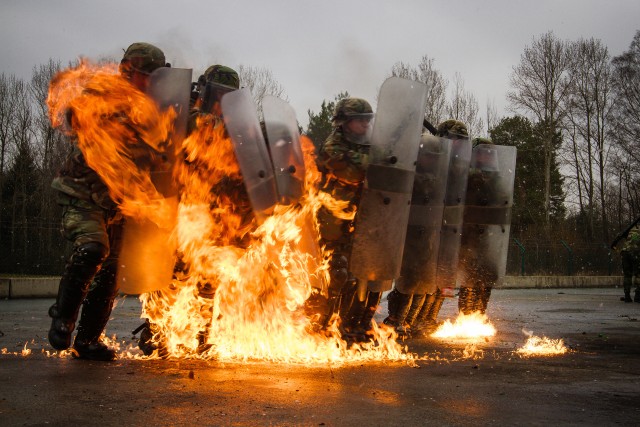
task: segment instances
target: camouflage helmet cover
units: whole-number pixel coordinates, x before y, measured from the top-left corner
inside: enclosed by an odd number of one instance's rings
[[[346,98],[339,100],[335,107],[332,122],[333,126],[338,126],[353,118],[372,118],[374,114],[371,105],[365,100],[361,98]]]
[[[235,89],[239,89],[239,77],[237,72],[231,68],[223,65],[213,65],[208,67],[202,76],[207,83],[211,82],[231,88]]]
[[[488,138],[480,137],[475,137],[472,142],[472,146],[474,147],[481,144],[493,144],[492,140]]]
[[[161,49],[151,44],[142,42],[137,42],[130,45],[125,52],[120,64],[127,63],[135,70],[142,73],[149,74],[158,68],[166,66],[165,56]]]
[[[444,137],[453,136],[468,138],[468,131],[466,125],[460,121],[452,119],[450,119],[443,122],[438,125],[437,130],[438,136]]]

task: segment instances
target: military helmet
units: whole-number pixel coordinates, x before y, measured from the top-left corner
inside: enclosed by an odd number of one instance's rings
[[[332,119],[332,123],[334,127],[339,126],[347,122],[348,120],[356,118],[373,118],[374,114],[371,105],[365,100],[361,98],[344,98],[337,102]]]
[[[468,138],[468,131],[466,126],[463,122],[453,119],[449,119],[439,124],[437,128],[437,132],[438,136],[445,137],[449,137]]]
[[[491,139],[482,137],[475,137],[472,141],[472,147],[476,147],[477,145],[484,144],[490,144],[492,145],[493,143]]]
[[[131,69],[144,74],[150,74],[158,68],[166,66],[165,56],[162,50],[152,44],[141,42],[137,42],[132,44],[127,48],[121,61],[121,65],[127,64]]]
[[[239,77],[237,72],[231,68],[223,65],[213,65],[207,68],[207,69],[201,77],[207,83],[213,83],[227,87],[231,89],[239,89]]]

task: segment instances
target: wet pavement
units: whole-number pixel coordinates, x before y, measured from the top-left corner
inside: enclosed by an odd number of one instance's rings
[[[0,385],[0,426],[70,425],[247,426],[397,426],[432,425],[442,426],[489,425],[639,425],[640,411],[640,304],[620,302],[621,290],[613,288],[579,289],[556,289],[493,290],[488,315],[498,335],[471,347],[466,343],[431,338],[406,340],[408,350],[425,360],[417,360],[417,367],[405,362],[379,362],[342,366],[296,366],[267,363],[221,363],[214,361],[120,359],[109,364],[48,356],[43,350],[52,351],[45,338],[50,321],[46,312],[53,299],[0,300]],[[106,330],[125,346],[136,342],[130,332],[140,324],[138,300],[130,297],[120,301]],[[563,339],[570,352],[562,356],[521,358],[515,351],[526,342],[527,334]],[[446,300],[440,318],[456,317],[455,299]],[[387,313],[383,302],[377,321]],[[22,355],[25,345],[31,354]]]

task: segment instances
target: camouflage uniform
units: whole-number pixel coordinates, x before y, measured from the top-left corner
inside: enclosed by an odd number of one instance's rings
[[[62,234],[73,243],[73,252],[68,261],[61,279],[56,303],[49,310],[52,322],[48,337],[51,344],[57,350],[67,349],[71,343],[71,337],[82,304],[83,308],[74,345],[75,353],[78,357],[99,360],[113,360],[116,353],[99,340],[108,320],[118,288],[116,281],[117,263],[122,233],[122,217],[118,212],[117,206],[110,198],[108,188],[96,172],[88,166],[80,149],[72,137],[72,149],[58,175],[52,182],[52,187],[59,192],[58,201],[63,206]],[[119,69],[124,77],[130,79],[147,76],[157,68],[165,65],[164,55],[160,49],[147,43],[134,43],[126,50]],[[119,117],[115,120],[126,120],[126,117]],[[74,114],[70,110],[69,119]]]
[[[632,300],[640,303],[640,225],[637,225],[630,230],[622,247],[621,251],[621,255],[623,274],[623,284],[625,296],[620,299],[626,302],[632,302],[630,294],[634,280],[636,284],[634,299]]]
[[[337,200],[350,202],[347,210],[352,211],[357,208],[362,192],[368,161],[370,145],[365,135],[355,135],[349,132],[346,126],[350,120],[360,118],[370,118],[374,115],[370,105],[366,100],[358,98],[346,98],[337,103],[332,120],[333,130],[320,150],[318,163],[323,175],[322,190]],[[331,262],[332,268],[332,278],[330,286],[330,305],[334,305],[340,295],[347,293],[343,298],[342,315],[346,317],[355,292],[355,279],[348,279],[347,267],[352,244],[353,228],[353,221],[340,219],[323,206],[317,213],[322,243],[327,249],[334,251]],[[347,282],[352,286],[344,289]],[[337,307],[330,307],[330,311]]]

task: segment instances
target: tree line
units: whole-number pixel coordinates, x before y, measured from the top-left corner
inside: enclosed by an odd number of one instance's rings
[[[526,274],[564,274],[568,273],[603,274],[619,271],[616,255],[607,246],[617,233],[640,214],[639,171],[640,143],[640,34],[638,30],[626,51],[612,58],[607,47],[598,39],[560,40],[551,32],[532,38],[509,76],[510,89],[506,96],[511,116],[499,117],[495,105],[489,102],[485,112],[480,111],[478,100],[465,86],[461,75],[456,73],[450,81],[436,68],[436,60],[425,54],[417,65],[399,61],[390,68],[388,75],[411,79],[426,83],[428,90],[425,118],[434,124],[451,118],[466,122],[471,136],[488,136],[497,144],[517,146],[518,153],[511,233],[513,243],[510,248],[508,272],[515,275],[526,266]],[[52,60],[45,64],[34,67],[30,81],[11,75],[0,74],[0,273],[59,274],[67,248],[59,232],[60,211],[50,184],[69,150],[68,143],[50,125],[46,105],[49,81],[62,68],[60,62]],[[284,88],[266,68],[239,66],[241,85],[250,88],[258,106],[265,95],[275,95],[287,100]],[[302,130],[319,148],[331,131],[331,116],[336,102],[350,95],[346,91],[322,102],[318,112],[308,111],[308,126]]]

